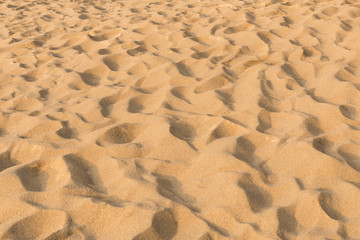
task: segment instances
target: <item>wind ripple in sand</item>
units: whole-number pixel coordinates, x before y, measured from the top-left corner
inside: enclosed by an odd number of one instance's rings
[[[46,1],[0,0],[0,205],[0,239],[133,239],[165,240],[258,239],[359,239],[360,159],[360,86],[360,49],[358,45],[360,13],[358,1],[311,0],[307,1],[211,1],[207,0],[171,1],[114,1],[94,0],[88,1],[52,0]]]

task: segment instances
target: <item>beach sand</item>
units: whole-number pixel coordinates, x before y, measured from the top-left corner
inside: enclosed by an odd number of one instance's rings
[[[360,240],[360,0],[224,0],[127,0],[83,0],[1,0],[0,8],[0,239],[28,240],[32,239],[177,240],[213,240],[222,239],[251,240],[335,239]]]

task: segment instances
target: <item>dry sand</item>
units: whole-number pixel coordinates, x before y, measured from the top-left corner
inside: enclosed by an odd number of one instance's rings
[[[74,0],[1,0],[0,8],[0,238],[21,240],[32,239],[177,240],[246,239],[253,240],[360,239],[360,2],[356,0],[245,0],[111,0],[78,1]]]

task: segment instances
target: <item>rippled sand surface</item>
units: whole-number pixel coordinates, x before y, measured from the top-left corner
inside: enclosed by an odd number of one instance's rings
[[[360,0],[257,0],[252,1],[218,0],[92,0],[50,0],[44,1],[0,0],[0,238],[8,240],[46,239],[127,240],[210,240],[224,239],[249,240],[314,240],[360,240]]]

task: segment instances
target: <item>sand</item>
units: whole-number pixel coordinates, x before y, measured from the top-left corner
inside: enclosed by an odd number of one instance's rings
[[[360,240],[360,1],[354,0],[238,0],[127,0],[41,0],[1,0],[0,8],[0,238],[22,240],[32,239],[177,240],[210,240],[225,239],[250,240],[334,239]]]

